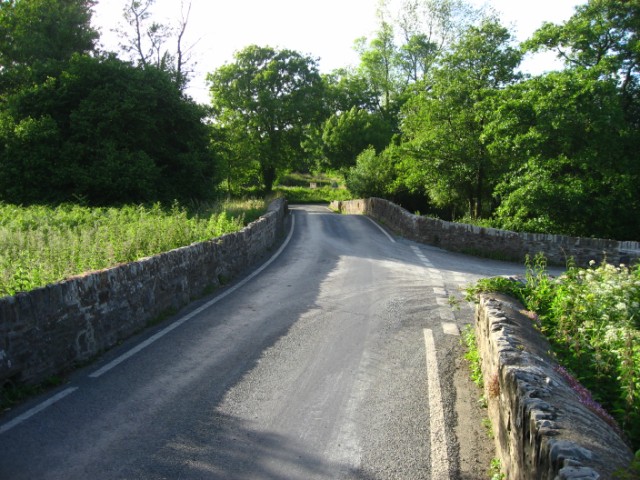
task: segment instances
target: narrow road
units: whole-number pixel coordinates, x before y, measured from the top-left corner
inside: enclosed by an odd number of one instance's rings
[[[459,309],[450,308],[449,297],[463,298],[459,288],[483,276],[523,273],[523,266],[459,255],[394,237],[366,217],[334,214],[320,206],[293,206],[290,220],[291,234],[279,255],[274,255],[272,262],[249,278],[191,306],[179,315],[112,350],[95,364],[74,373],[67,384],[0,417],[0,479],[435,479],[485,479],[493,443],[483,430],[477,395],[461,360],[460,328],[472,320],[472,309],[462,301]]]

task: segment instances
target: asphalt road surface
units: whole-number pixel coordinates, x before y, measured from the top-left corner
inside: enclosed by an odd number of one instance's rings
[[[450,306],[450,298],[463,298],[459,288],[481,277],[523,273],[523,266],[453,254],[391,235],[367,217],[334,214],[322,206],[293,206],[289,220],[289,236],[267,264],[239,281],[192,305],[177,316],[128,341],[70,377],[66,384],[0,416],[0,479],[423,479],[485,479],[494,446],[481,425],[482,412],[477,405],[478,394],[461,359],[460,328],[472,320],[472,308],[463,301],[458,309]]]

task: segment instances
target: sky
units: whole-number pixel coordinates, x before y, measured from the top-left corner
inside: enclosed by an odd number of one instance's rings
[[[377,0],[191,0],[191,10],[184,45],[192,46],[192,57],[195,62],[195,70],[187,93],[200,103],[208,103],[208,92],[205,79],[206,74],[233,60],[233,53],[251,44],[292,49],[318,59],[321,73],[327,73],[337,68],[358,64],[358,58],[353,49],[354,40],[362,36],[371,37],[377,26],[376,16]],[[488,5],[496,10],[505,26],[512,28],[518,42],[526,39],[545,21],[559,23],[571,17],[576,5],[584,4],[587,0],[468,0],[475,6]],[[131,0],[99,0],[94,10],[93,23],[100,31],[104,48],[113,51],[118,49],[118,36],[111,31],[122,22],[124,8]],[[153,18],[162,23],[175,24],[181,13],[181,2],[177,0],[156,0],[153,10]],[[551,54],[526,60],[522,67],[525,71],[535,74],[558,67]]]

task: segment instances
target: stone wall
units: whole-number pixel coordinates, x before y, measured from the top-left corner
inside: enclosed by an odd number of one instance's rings
[[[534,327],[533,321],[522,313],[523,306],[506,295],[482,294],[476,312],[476,335],[481,356],[486,395],[498,452],[506,478],[513,480],[611,479],[617,469],[628,467],[632,458],[632,452],[612,426],[587,405],[577,392],[571,388],[565,376],[560,374],[555,361],[549,354],[550,345]]]
[[[542,252],[551,264],[565,265],[571,256],[578,265],[585,266],[592,260],[599,262],[606,258],[611,263],[623,263],[627,264],[640,258],[640,243],[590,238],[582,238],[557,235],[522,233],[450,222],[414,215],[402,208],[388,201],[376,198],[341,202],[334,202],[330,205],[336,211],[353,214],[366,214],[379,221],[404,237],[423,243],[440,247],[453,251],[522,262],[527,257]]]
[[[221,285],[260,260],[276,244],[284,229],[284,220],[288,210],[286,200],[278,199],[270,205],[266,214],[240,231],[119,266],[82,275],[26,293],[0,298],[0,387],[8,381],[18,383],[33,384],[65,371],[91,358],[130,336],[161,316],[175,312],[193,300]]]

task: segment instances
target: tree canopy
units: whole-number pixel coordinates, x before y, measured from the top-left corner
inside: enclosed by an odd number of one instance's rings
[[[60,76],[22,90],[8,98],[1,121],[0,142],[5,146],[0,152],[0,191],[5,199],[15,202],[62,201],[84,197],[88,202],[102,204],[211,197],[215,186],[213,182],[213,162],[208,150],[208,130],[201,121],[205,113],[201,107],[184,99],[169,77],[158,69],[138,69],[113,57],[100,58],[78,55],[73,57]]]
[[[91,9],[95,2],[91,0],[7,0],[0,2],[0,93],[17,88],[28,82],[44,80],[47,76],[58,74],[63,65],[76,53],[87,53],[93,51],[98,37],[98,32],[91,27]]]
[[[290,170],[335,170],[343,173],[353,194],[384,196],[413,209],[451,219],[466,218],[486,225],[521,230],[640,239],[640,164],[636,159],[640,146],[640,5],[639,1],[591,0],[575,9],[574,15],[562,24],[543,24],[525,43],[515,44],[509,31],[490,12],[474,10],[463,0],[403,0],[395,13],[384,0],[379,3],[377,31],[370,37],[355,40],[360,64],[320,75],[317,58],[292,50],[252,45],[237,52],[233,60],[207,75],[212,103],[207,110],[185,97],[187,51],[181,43],[188,19],[188,8],[173,26],[156,22],[150,13],[154,0],[129,0],[124,18],[128,29],[122,36],[125,61],[94,48],[99,34],[90,27],[92,0],[6,0],[0,3],[0,201],[56,201],[81,198],[96,204],[210,196],[224,179],[229,194],[250,190],[270,191],[280,175]],[[523,53],[552,50],[565,62],[562,70],[532,77],[518,73]]]
[[[636,153],[640,148],[640,94],[638,82],[638,29],[640,25],[640,3],[609,0],[592,0],[576,9],[574,15],[561,25],[545,24],[519,48],[510,41],[508,31],[489,15],[474,22],[438,52],[424,75],[406,75],[411,80],[396,97],[400,99],[399,134],[384,152],[365,151],[350,174],[355,178],[376,178],[373,169],[384,170],[387,187],[379,195],[406,201],[407,192],[414,197],[408,203],[424,212],[430,210],[446,218],[466,217],[497,227],[520,230],[633,239],[640,239],[640,226],[636,220],[640,211],[640,167]],[[565,61],[565,69],[531,78],[517,74],[522,52],[552,50]],[[408,41],[395,51],[412,49]]]
[[[114,54],[99,55],[93,50],[98,33],[90,27],[92,1],[81,0],[11,0],[0,3],[0,121],[0,200],[23,203],[70,201],[76,199],[95,204],[181,200],[210,197],[215,191],[215,164],[210,148],[209,131],[203,120],[208,112],[183,95],[171,70],[150,66],[142,68],[116,58]]]
[[[208,75],[216,123],[232,131],[243,132],[235,137],[249,143],[259,165],[262,184],[266,190],[270,191],[280,169],[293,166],[304,154],[301,146],[306,126],[320,121],[324,86],[315,60],[292,50],[278,50],[268,47],[249,46],[235,54],[235,62],[226,65]]]

